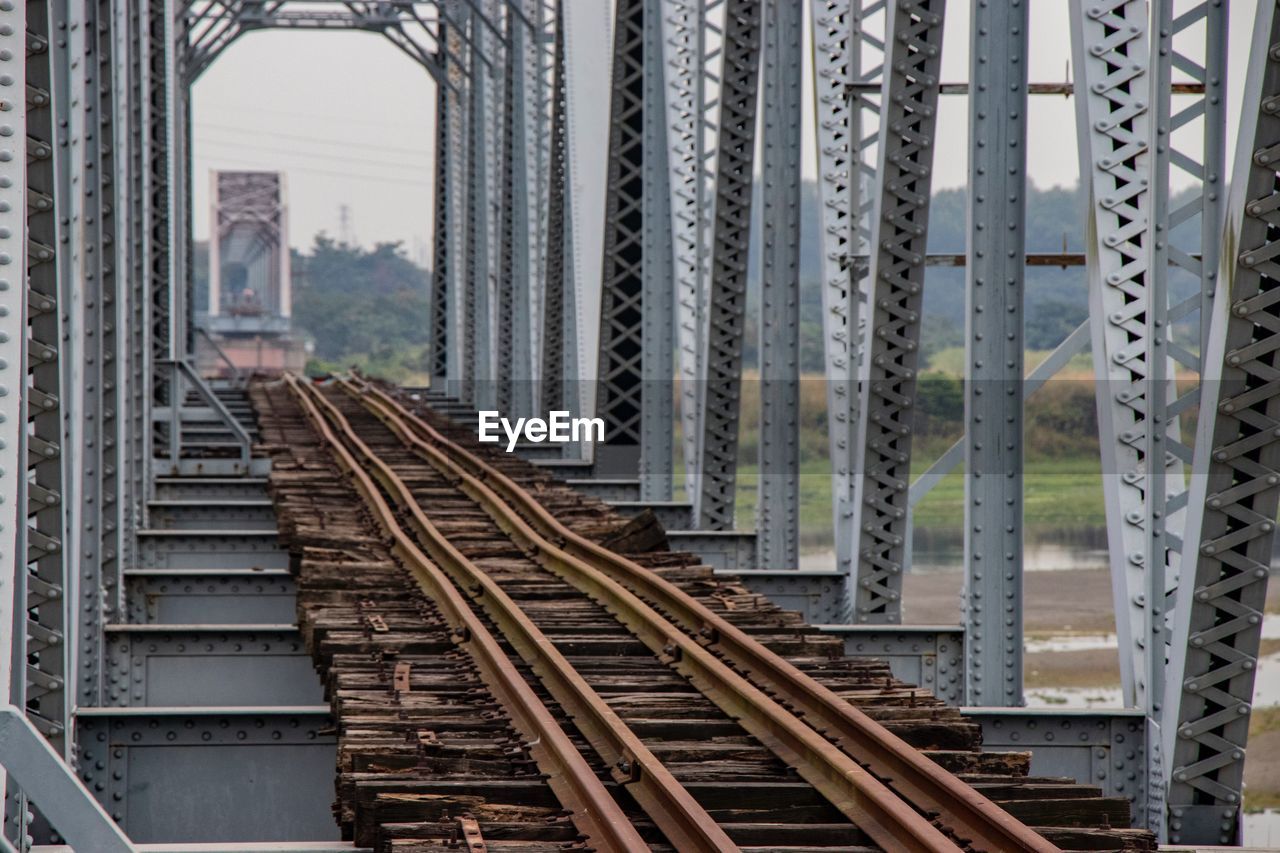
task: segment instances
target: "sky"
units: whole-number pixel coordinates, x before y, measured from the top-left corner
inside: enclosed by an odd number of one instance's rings
[[[401,241],[411,257],[429,266],[434,135],[434,85],[425,71],[380,35],[366,33],[269,31],[247,34],[231,46],[196,83],[193,93],[195,204],[196,239],[208,236],[209,172],[213,169],[243,168],[281,170],[287,173],[291,245],[305,249],[320,230],[336,237],[347,234],[366,247],[380,241]],[[1033,96],[1029,110],[1028,175],[1037,186],[1072,185],[1079,176],[1072,100],[1058,96]],[[1059,82],[1069,79],[1068,0],[1031,0],[1030,75],[1033,82]],[[1244,0],[1233,4],[1228,55],[1229,128],[1236,124],[1255,5]],[[960,82],[968,75],[969,0],[953,0],[948,5],[943,48],[943,82]],[[966,146],[940,145],[935,164],[934,189],[962,187],[966,180]],[[938,139],[965,139],[968,107],[964,96],[944,96],[939,111]],[[813,175],[813,143],[806,124],[804,172]],[[601,102],[598,122],[607,121],[607,104]],[[341,206],[348,208],[346,232],[341,224]]]

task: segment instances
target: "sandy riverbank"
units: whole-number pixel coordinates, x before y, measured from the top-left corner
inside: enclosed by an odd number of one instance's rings
[[[1025,628],[1028,638],[1081,634],[1112,634],[1115,628],[1111,595],[1111,582],[1107,570],[1074,570],[1028,572],[1025,576]],[[1027,688],[1119,687],[1118,652],[1107,648],[1088,648],[1078,650],[1029,652],[1025,659],[1025,680]],[[1258,710],[1254,718],[1246,768],[1247,801],[1251,808],[1280,805],[1280,708]],[[907,621],[916,623],[957,624],[962,577],[958,570],[908,575],[903,586]],[[1268,592],[1267,613],[1280,613],[1280,583],[1272,583]]]

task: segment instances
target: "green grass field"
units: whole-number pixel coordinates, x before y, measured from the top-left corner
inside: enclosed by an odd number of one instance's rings
[[[1033,460],[1024,475],[1024,519],[1028,526],[1058,527],[1100,525],[1105,523],[1099,459],[1095,457]],[[801,544],[804,550],[823,550],[830,547],[832,531],[832,483],[826,459],[809,459],[801,463],[799,490]],[[942,480],[918,505],[913,516],[914,524],[945,528],[957,528],[963,525],[964,499],[964,476],[959,468]],[[743,464],[739,470],[736,515],[738,528],[753,528],[759,477],[758,464]],[[677,486],[682,487],[683,471],[677,470]],[[926,463],[918,466],[917,475],[926,467]]]
[[[1079,527],[1105,524],[1100,461],[1094,438],[1077,418],[1082,410],[1092,416],[1092,384],[1086,377],[1090,368],[1087,357],[1076,357],[1066,372],[1076,380],[1052,384],[1029,400],[1029,417],[1025,440],[1024,519],[1028,527]],[[801,457],[799,491],[801,548],[806,551],[822,551],[832,547],[832,486],[825,428],[825,386],[821,378],[806,376],[801,385],[798,420]],[[759,385],[749,373],[743,383],[736,518],[739,529],[755,527],[754,515],[759,483],[758,451]],[[917,506],[912,518],[916,525],[956,529],[963,526],[965,480],[962,464],[945,477]],[[913,480],[956,440],[934,423],[934,433],[917,437],[913,453]],[[931,361],[930,370],[955,377],[963,361],[962,349],[940,351]],[[676,490],[682,493],[683,469],[677,459]],[[1038,363],[1047,353],[1034,352],[1027,355],[1028,365]],[[682,447],[677,426],[676,447]]]

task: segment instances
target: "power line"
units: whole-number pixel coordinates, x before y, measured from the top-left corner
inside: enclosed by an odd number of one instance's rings
[[[401,168],[421,171],[428,174],[431,170],[430,161],[413,163],[364,158],[349,157],[263,146],[244,145],[227,141],[196,139],[196,147],[211,147],[227,151],[244,151],[257,152],[266,156],[278,154],[321,160],[332,163],[354,163],[377,166],[394,169]]]
[[[419,181],[403,178],[396,178],[388,176],[377,176],[357,173],[333,171],[299,166],[292,166],[285,172],[298,172],[357,180],[432,188],[432,183],[425,181]],[[235,168],[234,159],[225,155],[219,157],[196,158],[200,160],[211,161],[223,160],[233,164],[222,168]],[[278,167],[278,163],[259,163],[253,168],[267,168]]]
[[[290,116],[324,122],[331,126],[335,124],[357,124],[419,130],[430,133],[434,119],[424,110],[424,124],[420,125],[401,122],[392,122],[369,119],[361,119],[331,114],[319,114],[275,109],[263,114],[263,120],[276,116]],[[195,112],[199,112],[205,109],[219,110],[236,113],[238,117],[244,117],[246,113],[244,105],[221,105],[214,103],[207,103],[197,98],[193,105]]]
[[[392,146],[372,145],[365,141],[351,140],[342,140],[319,138],[307,135],[287,133],[197,121],[195,125],[197,130],[205,129],[234,132],[254,136],[267,136],[300,141],[316,144],[332,146],[358,146],[362,148],[399,153],[414,154],[423,154],[426,150],[419,148],[409,148]]]

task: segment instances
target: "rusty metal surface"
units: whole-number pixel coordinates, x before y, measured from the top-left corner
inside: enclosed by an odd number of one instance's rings
[[[531,751],[563,806],[570,811],[576,828],[600,850],[643,851],[650,849],[546,707],[520,675],[495,639],[442,571],[427,556],[400,527],[394,510],[386,502],[374,481],[332,431],[316,404],[323,400],[290,375],[285,380],[317,430],[331,448],[336,462],[347,472],[386,535],[393,539],[392,552],[412,571],[436,603],[456,626],[457,643],[471,654],[489,687],[531,746]]]
[[[512,480],[444,437],[377,388],[340,380],[339,387],[359,400],[430,463],[446,470],[457,485],[480,503],[521,547],[536,553],[545,566],[607,605],[646,645],[669,658],[672,665],[784,759],[881,845],[909,845],[909,849],[953,850],[957,847],[915,809],[941,814],[941,823],[961,838],[974,839],[977,849],[1055,851],[1056,847],[836,696],[671,584],[567,529]],[[894,780],[896,794],[852,757],[865,761],[870,746],[877,754],[878,776]],[[641,596],[658,604],[668,616],[680,614],[685,628],[702,637],[698,642],[642,601]],[[813,727],[772,699],[762,686],[793,707],[808,706],[806,715]],[[824,695],[837,710],[806,700],[804,690]],[[725,656],[739,665],[737,673],[712,652],[731,652]],[[841,733],[832,743],[817,732],[825,727]],[[738,673],[752,672],[754,684]]]
[[[722,851],[738,849],[719,826],[585,680],[501,587],[487,574],[461,553],[429,520],[402,479],[363,442],[340,412],[320,395],[313,392],[312,400],[347,442],[364,458],[372,475],[391,495],[430,557],[493,619],[502,634],[533,669],[558,704],[566,710],[613,772],[614,781],[625,786],[668,839],[682,851]]]
[[[899,806],[908,801],[923,811],[939,814],[939,821],[960,838],[971,839],[977,849],[1000,850],[1055,851],[1056,847],[985,797],[926,758],[888,730],[675,586],[565,527],[524,489],[458,444],[451,442],[380,389],[343,380],[340,384],[348,393],[382,407],[380,419],[398,421],[404,438],[418,450],[452,469],[464,491],[470,485],[481,504],[504,519],[498,522],[545,552],[552,563],[590,576],[594,570],[645,598],[702,640],[694,644],[684,632],[657,631],[694,661],[714,650],[772,694],[783,698],[815,730],[821,731],[848,756],[854,756],[878,778],[888,780]],[[612,604],[626,600],[617,591],[601,583]],[[815,760],[827,759],[821,750],[814,750]],[[442,454],[433,444],[449,448]],[[781,734],[795,734],[784,726]],[[738,709],[748,711],[749,701]]]

